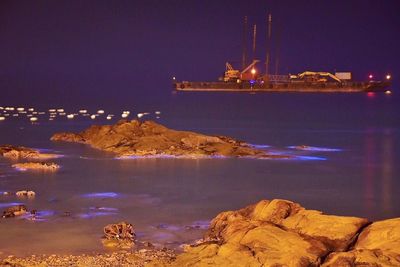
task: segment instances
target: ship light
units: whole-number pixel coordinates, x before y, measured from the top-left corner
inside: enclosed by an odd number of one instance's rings
[[[252,69],[251,70],[251,74],[254,74],[252,75],[256,74],[256,69],[254,68]]]
[[[387,74],[386,77],[387,80],[390,80],[391,79],[391,75],[389,74]]]
[[[176,79],[175,75],[172,79],[175,81]]]
[[[369,77],[370,80],[371,78],[372,80],[373,76],[371,73],[368,77]]]
[[[387,90],[386,89],[385,94],[390,95],[391,93],[391,91],[390,90]]]

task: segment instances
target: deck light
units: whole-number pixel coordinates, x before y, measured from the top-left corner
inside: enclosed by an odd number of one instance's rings
[[[252,69],[251,70],[251,74],[254,74],[252,75],[256,74],[256,69],[254,68]]]
[[[391,75],[389,74],[387,74],[386,77],[387,80],[390,80],[391,79]]]

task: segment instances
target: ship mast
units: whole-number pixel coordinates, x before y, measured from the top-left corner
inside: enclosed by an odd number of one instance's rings
[[[253,55],[253,61],[255,60],[256,56],[256,33],[257,31],[256,24],[254,24],[253,29],[253,44],[252,49],[253,47],[252,53],[253,51],[252,57]]]
[[[268,26],[267,29],[267,37],[266,54],[265,69],[265,73],[267,80],[268,78],[269,73],[270,57],[270,46],[272,30],[272,16],[270,13],[267,18],[267,22]]]
[[[244,17],[243,28],[243,38],[242,43],[243,47],[242,58],[242,71],[247,65],[247,35],[248,31],[247,27],[247,16]]]

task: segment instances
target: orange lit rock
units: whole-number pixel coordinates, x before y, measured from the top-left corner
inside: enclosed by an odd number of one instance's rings
[[[177,257],[174,266],[319,266],[327,255],[333,251],[344,251],[353,243],[362,227],[369,222],[364,218],[325,215],[320,211],[307,210],[299,204],[285,200],[276,199],[271,201],[265,200],[237,211],[229,211],[220,213],[212,222],[209,229],[204,238],[204,242],[199,245],[187,248],[185,252]]]
[[[0,155],[1,155],[8,158],[15,159],[38,159],[43,160],[55,158],[59,157],[60,156],[55,154],[41,153],[40,151],[33,149],[21,146],[3,145],[1,146],[0,147]]]
[[[277,155],[270,155],[263,151],[251,147],[245,143],[225,136],[211,136],[185,131],[179,131],[166,128],[166,127],[151,121],[140,122],[136,120],[129,121],[125,120],[121,120],[114,125],[92,126],[80,133],[57,133],[52,136],[50,140],[59,141],[74,142],[88,144],[95,148],[114,153],[119,157],[140,156],[161,156],[194,157],[220,156],[235,157],[280,158],[287,158],[287,156]]]

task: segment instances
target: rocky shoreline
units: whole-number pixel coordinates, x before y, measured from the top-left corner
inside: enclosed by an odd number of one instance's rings
[[[121,120],[114,125],[92,126],[80,133],[72,133],[66,132],[54,134],[51,138],[52,141],[60,141],[87,144],[94,148],[113,153],[118,157],[124,158],[131,157],[181,157],[191,158],[214,157],[240,157],[263,158],[290,158],[290,156],[269,154],[262,150],[256,149],[244,142],[225,136],[210,136],[193,132],[173,130],[152,121],[141,122],[137,120],[128,121],[126,120]]]
[[[400,217],[371,223],[368,219],[355,217],[326,215],[319,211],[306,209],[299,204],[287,200],[275,199],[273,200],[264,200],[236,211],[228,211],[218,214],[213,220],[203,239],[191,245],[184,246],[184,252],[177,255],[173,250],[151,248],[145,249],[120,251],[112,253],[72,256],[53,255],[33,256],[19,258],[11,256],[0,258],[0,266],[261,266],[396,266],[400,266]],[[104,232],[112,235],[123,232],[113,230],[107,226]],[[128,227],[127,231],[129,239],[134,239],[134,231]]]
[[[175,259],[176,255],[172,250],[141,249],[141,250],[129,252],[127,251],[120,251],[112,253],[96,254],[68,255],[33,255],[26,257],[22,257],[8,256],[2,259],[0,254],[0,266],[26,267],[41,266],[69,266],[92,267],[117,266],[128,266],[141,267],[150,265],[157,266],[167,266]]]

